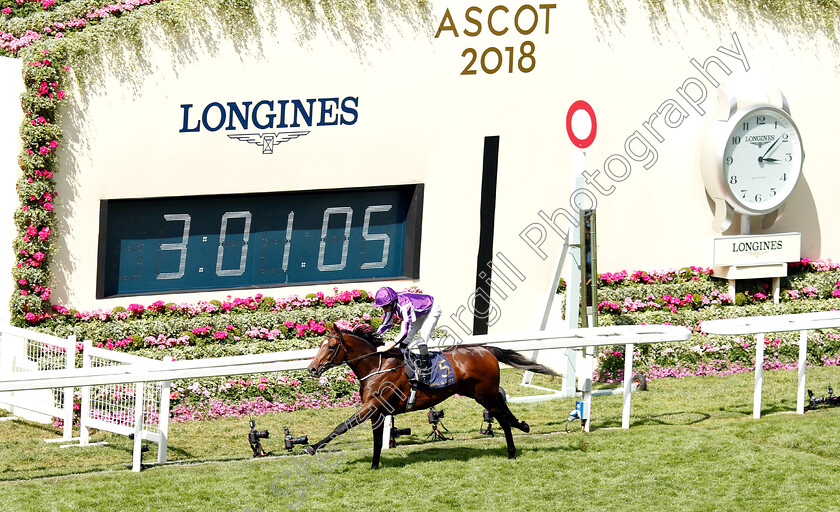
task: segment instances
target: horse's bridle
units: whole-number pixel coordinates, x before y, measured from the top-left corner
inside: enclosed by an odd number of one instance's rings
[[[324,365],[324,371],[332,367],[342,363],[336,363],[335,360],[338,355],[339,348],[343,348],[346,356],[350,356],[344,343],[344,339],[340,332],[338,336],[329,334],[324,337],[328,338],[332,338],[338,340],[338,343],[332,351],[333,351],[330,358]]]
[[[327,362],[325,363],[322,372],[334,366],[337,366],[341,364],[348,364],[365,358],[374,355],[381,354],[376,351],[353,358],[349,360],[349,352],[345,345],[344,338],[340,331],[338,335],[328,334],[324,337],[338,340],[338,345],[333,349],[331,349],[332,353]],[[343,348],[346,356],[348,356],[348,359],[341,363],[336,363],[335,360],[338,355],[338,351],[339,347]]]

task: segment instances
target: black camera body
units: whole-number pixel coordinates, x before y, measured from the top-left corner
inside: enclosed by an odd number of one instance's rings
[[[270,434],[268,430],[259,431],[253,428],[249,433],[249,442],[252,444],[258,444],[260,439],[268,439]]]
[[[404,428],[400,429],[395,427],[392,427],[391,432],[391,437],[394,438],[402,436],[411,435],[411,428]]]
[[[253,453],[253,457],[259,457],[271,455],[271,453],[264,450],[260,443],[260,439],[268,439],[270,434],[268,430],[257,431],[256,424],[253,419],[249,422],[251,429],[248,435],[249,443]]]
[[[396,439],[397,437],[411,435],[411,428],[398,428],[392,424],[390,431],[389,448],[394,448],[397,446]]]
[[[813,392],[809,389],[807,390],[809,397],[809,404],[808,408],[812,408],[823,405],[828,406],[840,406],[840,396],[834,395],[832,387],[831,388],[830,384],[827,390],[827,395],[815,397]]]
[[[308,444],[308,437],[304,435],[296,437],[292,436],[288,427],[284,427],[284,439],[285,447],[290,453],[294,445],[301,445]]]
[[[429,423],[433,425],[439,423],[444,416],[444,410],[437,410],[431,407],[427,413],[427,418]]]

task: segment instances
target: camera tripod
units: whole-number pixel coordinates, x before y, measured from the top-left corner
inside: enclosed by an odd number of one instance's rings
[[[454,438],[448,429],[443,424],[439,419],[435,420],[430,419],[430,423],[432,426],[432,430],[427,436],[426,438],[428,441],[430,437],[432,441],[452,440]],[[442,427],[445,432],[445,434],[442,432],[438,426]]]

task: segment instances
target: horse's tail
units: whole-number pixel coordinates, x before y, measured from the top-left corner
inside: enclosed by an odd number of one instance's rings
[[[544,365],[538,363],[526,357],[515,351],[491,346],[485,346],[484,348],[491,352],[495,356],[499,362],[504,363],[515,368],[542,374],[559,377],[562,376],[552,369]]]

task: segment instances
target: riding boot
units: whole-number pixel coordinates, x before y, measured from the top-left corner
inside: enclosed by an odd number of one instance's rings
[[[428,350],[427,345],[424,343],[419,345],[419,366],[418,370],[419,376],[419,381],[428,386],[430,382],[431,372],[430,356]]]

